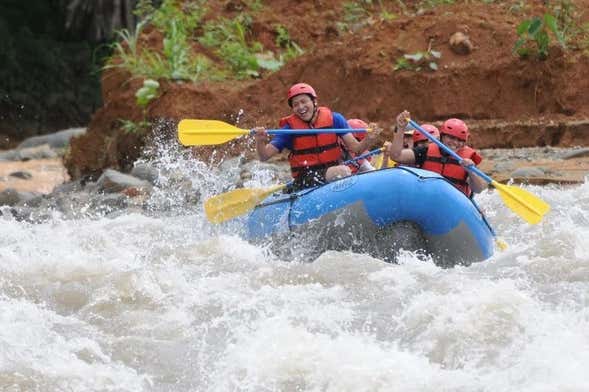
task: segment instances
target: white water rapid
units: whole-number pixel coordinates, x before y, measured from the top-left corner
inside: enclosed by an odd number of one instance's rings
[[[187,204],[174,188],[173,178],[162,177],[162,184],[152,196],[150,211],[130,210],[116,216],[66,219],[58,213],[43,223],[20,222],[5,214],[0,220],[0,391],[336,391],[465,391],[589,391],[589,183],[570,187],[525,187],[552,205],[552,210],[539,225],[528,225],[505,206],[497,193],[485,193],[477,199],[498,234],[510,247],[489,260],[466,267],[443,269],[404,252],[398,265],[385,263],[366,255],[329,251],[311,263],[287,262],[274,257],[268,249],[254,246],[239,238],[239,224],[217,227],[207,223],[202,212],[202,200],[225,190],[237,175],[234,168],[226,167],[222,175],[176,151],[163,151],[151,163],[170,172],[192,177],[194,192],[201,191],[201,204]],[[246,185],[269,185],[270,175],[262,169]]]

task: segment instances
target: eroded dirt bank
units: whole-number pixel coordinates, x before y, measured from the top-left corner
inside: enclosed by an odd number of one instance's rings
[[[513,45],[517,38],[516,27],[522,19],[545,12],[546,7],[541,4],[528,5],[520,12],[512,12],[509,1],[498,1],[491,4],[472,2],[437,7],[418,15],[405,14],[399,9],[395,19],[388,21],[369,19],[345,33],[338,29],[337,22],[343,11],[342,1],[318,1],[297,3],[297,13],[288,12],[291,0],[271,1],[254,15],[255,21],[251,38],[271,45],[273,38],[271,26],[278,23],[287,27],[293,39],[305,48],[306,53],[276,72],[253,80],[197,83],[176,83],[160,81],[162,95],[148,107],[149,118],[160,121],[154,133],[170,133],[170,142],[174,142],[175,123],[184,118],[217,119],[246,128],[256,125],[276,126],[278,118],[288,113],[284,94],[291,84],[302,81],[312,84],[320,95],[320,102],[350,118],[357,117],[378,122],[387,128],[400,110],[407,108],[419,122],[439,122],[448,117],[464,118],[472,128],[472,144],[478,148],[503,148],[545,146],[571,147],[589,145],[589,78],[589,58],[580,51],[552,46],[547,60],[522,59],[512,54]],[[141,114],[135,103],[134,93],[143,82],[118,71],[104,73],[102,80],[104,106],[95,113],[86,135],[74,140],[65,163],[71,178],[96,177],[107,167],[127,170],[138,156],[148,135],[124,134],[119,128],[119,118],[140,119]],[[397,59],[405,54],[425,51],[429,48],[441,52],[435,72],[394,69]],[[465,54],[456,53],[450,46],[450,37],[457,32],[465,34],[472,44],[472,50]],[[218,152],[232,155],[243,153],[244,144],[229,143],[215,148]],[[241,11],[226,4],[211,2],[214,12],[232,17]],[[151,31],[143,37],[143,45],[161,46],[161,36]],[[574,2],[586,20],[589,1],[579,0]],[[199,148],[196,153],[207,157],[212,148]],[[385,131],[383,141],[391,136]]]

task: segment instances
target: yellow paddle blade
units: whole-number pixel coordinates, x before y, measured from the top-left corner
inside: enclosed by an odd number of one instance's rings
[[[372,166],[377,169],[380,169],[382,166],[383,159],[383,155],[379,155],[376,155],[371,162]],[[386,167],[392,167],[396,166],[396,162],[392,160],[389,157],[388,162],[388,166]]]
[[[221,121],[213,120],[183,119],[178,125],[178,138],[184,146],[209,145],[215,145],[227,142],[239,136],[249,134],[250,130],[241,129]]]
[[[261,189],[242,188],[234,190],[212,197],[205,201],[204,206],[206,216],[209,221],[213,223],[220,223],[244,214],[252,209],[269,195],[287,186],[283,184]]]
[[[382,154],[379,154],[372,159],[371,163],[376,169],[380,169],[382,165],[383,157],[382,159]]]
[[[532,224],[536,224],[540,222],[545,214],[550,210],[550,205],[531,193],[519,187],[505,185],[492,180],[491,185],[498,190],[501,197],[506,205],[513,211],[529,223]]]
[[[500,250],[503,251],[507,250],[508,249],[508,245],[503,239],[497,238],[495,239],[495,243]]]

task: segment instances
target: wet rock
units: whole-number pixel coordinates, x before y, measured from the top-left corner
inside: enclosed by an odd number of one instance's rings
[[[131,175],[142,180],[147,181],[153,185],[155,185],[159,176],[159,171],[155,168],[147,164],[143,163],[136,163],[131,171]]]
[[[100,197],[94,197],[91,201],[89,205],[90,210],[98,213],[107,214],[117,210],[125,209],[128,205],[128,198],[126,195],[118,193],[119,194],[107,194]]]
[[[519,168],[512,172],[511,176],[515,178],[523,178],[538,177],[542,177],[546,176],[546,172],[542,168],[536,167],[522,167],[524,168]]]
[[[52,195],[54,195],[62,193],[66,193],[81,192],[84,187],[79,179],[75,181],[72,181],[61,184],[55,187],[52,193]]]
[[[589,155],[589,148],[582,148],[580,149],[568,152],[564,154],[563,153],[562,159],[566,160],[575,158],[588,157]]]
[[[90,193],[84,192],[79,193],[65,194],[60,194],[56,197],[50,200],[46,208],[52,208],[61,212],[66,219],[74,219],[86,215],[91,212],[90,210],[92,197]]]
[[[0,191],[0,206],[3,205],[13,206],[20,203],[24,203],[27,201],[32,199],[38,195],[38,193],[30,192],[23,192],[10,188]]]
[[[0,161],[16,161],[20,160],[20,154],[18,150],[7,150],[9,151],[0,152]]]
[[[0,206],[5,205],[11,206],[15,205],[20,201],[19,196],[19,192],[11,188],[8,188],[0,193]]]
[[[20,145],[19,143],[18,149],[28,148],[31,147],[35,147],[46,144],[53,148],[65,148],[69,143],[71,138],[77,136],[84,134],[86,132],[86,128],[72,128],[60,131],[50,134],[32,137],[24,140]]]
[[[106,169],[96,183],[99,191],[110,193],[120,192],[128,188],[134,188],[141,189],[147,192],[151,189],[151,184],[148,182],[127,174],[122,173],[112,169]]]
[[[9,176],[25,180],[28,180],[32,178],[33,177],[31,173],[24,171],[17,171],[9,174]]]
[[[59,155],[54,151],[51,148],[48,144],[44,144],[39,146],[19,149],[18,152],[20,160],[24,161],[36,159],[46,159],[55,158]]]
[[[504,162],[497,162],[494,167],[493,170],[495,172],[504,172],[513,171],[515,167],[515,166],[514,162],[508,161]]]
[[[21,205],[25,207],[32,207],[36,208],[41,206],[43,203],[46,197],[46,195],[40,194],[34,194],[34,195],[26,200],[18,204]]]
[[[34,217],[36,210],[25,206],[18,207],[10,208],[10,212],[14,219],[18,221],[26,221],[32,223],[39,223],[43,221],[42,219],[35,219]]]

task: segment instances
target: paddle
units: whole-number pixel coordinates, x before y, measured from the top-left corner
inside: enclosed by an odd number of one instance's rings
[[[380,169],[382,165],[383,161],[383,157],[384,156],[380,155],[376,157],[372,163],[371,161],[372,167],[373,165],[376,169]],[[388,161],[388,166],[386,167],[395,167],[397,163],[389,158]]]
[[[253,131],[239,128],[224,122],[216,120],[183,119],[178,125],[178,137],[181,143],[186,146],[211,145],[221,144],[243,135],[253,134]],[[287,129],[273,129],[267,130],[268,134],[274,135],[287,133],[300,135],[311,134],[321,134],[328,133],[345,134],[351,132],[366,132],[366,129],[304,129],[299,130]]]
[[[512,211],[531,224],[536,224],[540,222],[545,214],[550,210],[550,205],[531,193],[521,188],[502,184],[497,182],[477,168],[475,165],[465,167],[465,169],[474,173],[482,178],[493,187],[497,189],[503,201]],[[459,162],[463,160],[460,156],[426,131],[414,121],[409,118],[409,124],[432,142],[435,143]]]
[[[285,188],[288,184],[282,184],[264,188],[242,188],[233,190],[207,199],[204,204],[204,209],[208,220],[213,223],[221,223],[225,221],[242,215],[252,209],[267,197],[273,193]],[[358,160],[382,153],[385,148],[381,147],[344,162],[346,165]]]

